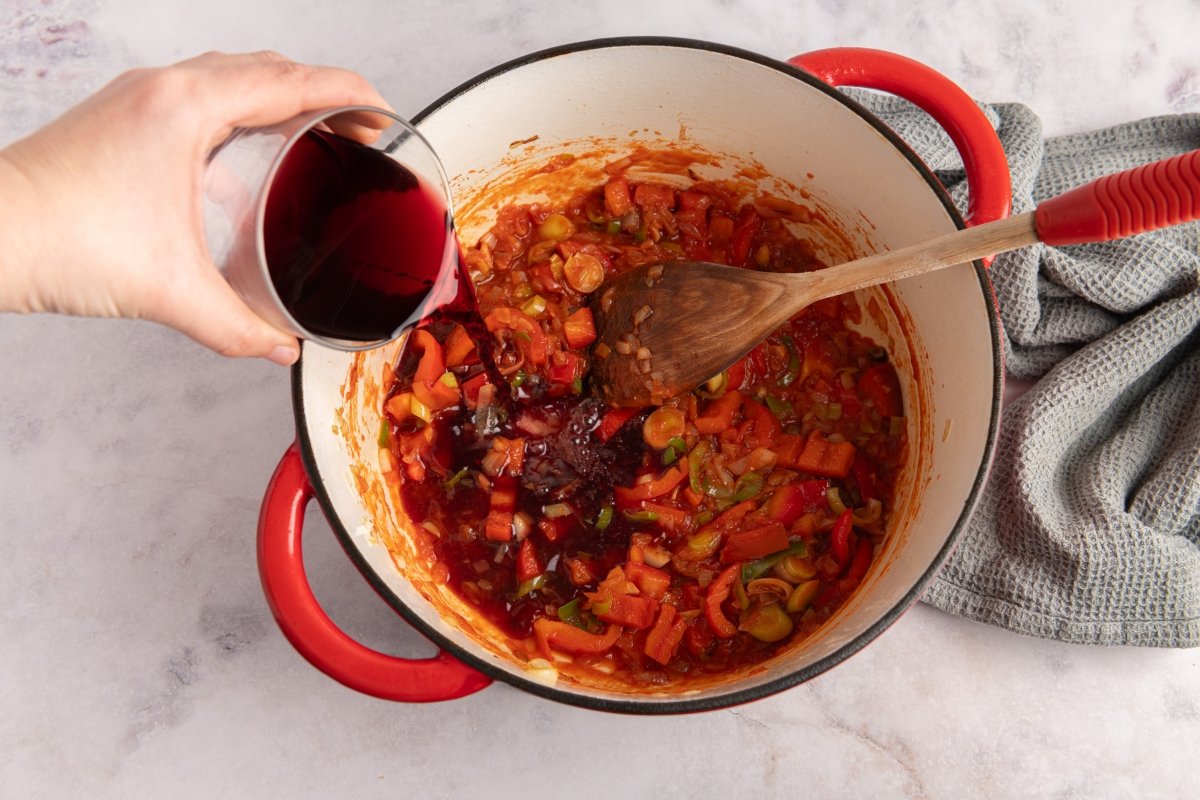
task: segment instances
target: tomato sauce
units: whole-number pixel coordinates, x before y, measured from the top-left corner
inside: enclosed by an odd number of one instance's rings
[[[802,271],[822,268],[811,245],[789,225],[803,209],[766,196],[746,201],[721,184],[700,184],[686,191],[617,174],[559,207],[513,204],[500,210],[495,226],[462,256],[477,290],[478,317],[465,327],[453,317],[435,318],[410,338],[387,396],[381,441],[398,465],[400,499],[410,517],[429,532],[451,588],[512,637],[528,640],[531,655],[571,657],[577,668],[602,670],[635,685],[662,685],[695,672],[713,673],[760,661],[819,627],[860,584],[883,538],[907,442],[903,397],[887,351],[850,328],[859,313],[852,297],[821,301],[783,325],[742,360],[698,390],[653,409],[611,409],[589,392],[588,375],[595,332],[588,301],[605,279],[637,265],[686,259],[714,261],[755,270]]]

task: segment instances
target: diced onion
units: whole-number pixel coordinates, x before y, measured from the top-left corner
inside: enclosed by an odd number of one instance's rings
[[[512,525],[514,538],[518,541],[523,541],[531,533],[533,525],[533,521],[531,516],[526,512],[522,511],[514,514]]]
[[[544,516],[551,519],[560,518],[574,514],[574,509],[567,503],[560,502],[544,506],[542,510]]]

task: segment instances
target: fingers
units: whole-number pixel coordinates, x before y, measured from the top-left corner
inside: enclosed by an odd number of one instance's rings
[[[162,303],[155,313],[158,321],[173,327],[209,349],[228,357],[260,357],[285,366],[294,363],[299,356],[299,345],[295,337],[274,327],[255,314],[240,298],[211,264],[190,273],[198,279],[189,282],[186,290]]]
[[[384,98],[359,73],[339,68],[300,64],[270,50],[257,53],[231,55],[208,53],[175,66],[185,69],[203,69],[207,74],[205,80],[211,91],[211,106],[221,118],[220,122],[233,127],[257,127],[281,122],[304,112],[344,105],[367,105],[392,110]],[[358,115],[352,123],[373,129],[384,129],[392,120],[380,115]]]

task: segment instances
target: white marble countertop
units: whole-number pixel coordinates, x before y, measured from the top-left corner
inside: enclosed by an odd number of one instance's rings
[[[563,707],[502,685],[451,703],[407,707],[358,696],[315,671],[288,646],[269,615],[257,578],[254,533],[264,483],[293,435],[287,371],[265,364],[224,361],[173,333],[143,324],[42,317],[0,320],[0,583],[7,598],[0,615],[0,794],[6,797],[783,797],[1180,797],[1200,795],[1200,653],[1082,647],[1025,638],[918,606],[857,657],[805,685],[748,706],[691,717],[630,718]],[[1159,114],[1200,110],[1200,8],[1194,0],[1128,3],[1102,13],[1083,0],[907,3],[699,2],[381,2],[5,0],[0,17],[0,144],[31,130],[127,67],[172,61],[206,50],[278,49],[298,60],[346,65],[371,77],[398,109],[410,113],[481,70],[536,49],[597,36],[655,34],[709,39],[780,57],[838,43],[882,47],[940,68],[979,99],[1026,102],[1053,135]],[[309,509],[308,561],[315,590],[333,617],[367,644],[399,654],[429,654],[433,649],[380,602],[346,558],[317,510]]]

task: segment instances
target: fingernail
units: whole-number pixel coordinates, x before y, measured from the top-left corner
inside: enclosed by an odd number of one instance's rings
[[[267,357],[270,361],[283,366],[289,366],[295,363],[299,356],[299,352],[297,348],[282,345],[276,347]]]

